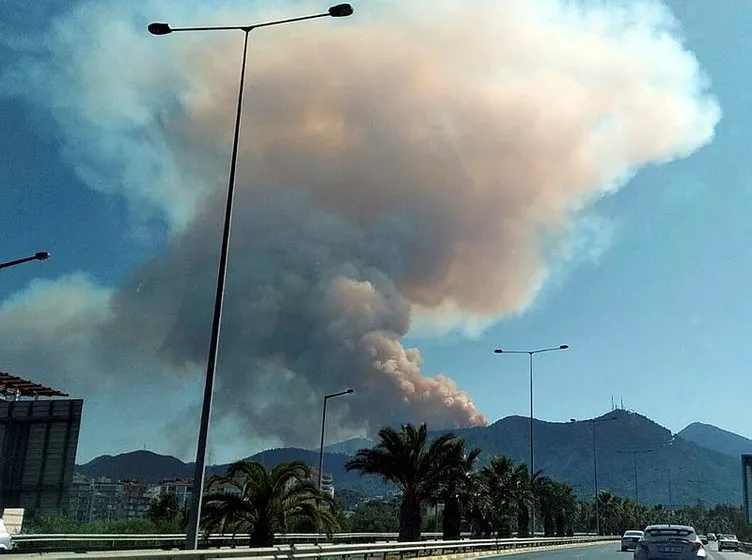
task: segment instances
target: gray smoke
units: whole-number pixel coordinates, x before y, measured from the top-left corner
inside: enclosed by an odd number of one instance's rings
[[[655,3],[581,5],[551,1],[488,1],[470,11],[460,2],[369,5],[356,19],[276,30],[274,36],[253,32],[236,210],[222,340],[216,413],[245,434],[296,445],[314,442],[322,393],[351,386],[358,392],[335,407],[331,429],[340,435],[371,431],[385,423],[426,420],[434,427],[481,425],[486,421],[467,396],[448,377],[423,375],[419,351],[400,345],[414,318],[454,327],[473,322],[489,323],[526,307],[549,275],[545,246],[573,232],[579,213],[600,196],[619,187],[641,166],[687,156],[710,140],[720,115],[693,57],[674,36],[675,23],[666,9]],[[131,280],[108,297],[89,340],[65,354],[116,362],[115,373],[136,365],[157,375],[168,372],[193,378],[202,371],[208,340],[228,153],[237,83],[239,36],[142,38],[124,22],[113,48],[127,71],[112,68],[106,52],[86,59],[86,73],[69,75],[55,69],[66,56],[81,65],[97,35],[70,38],[82,15],[107,19],[109,3],[88,4],[59,23],[45,67],[65,91],[87,93],[85,105],[72,95],[61,104],[69,143],[83,142],[89,148],[81,174],[95,188],[90,162],[134,208],[153,208],[168,217],[172,232],[164,252],[134,271]],[[248,16],[216,7],[210,21],[239,21]],[[196,17],[187,8],[176,23],[192,23]],[[71,124],[71,115],[102,115]],[[18,74],[30,84],[36,74],[31,71]],[[107,102],[99,89],[107,82]],[[34,323],[23,335],[34,337]]]

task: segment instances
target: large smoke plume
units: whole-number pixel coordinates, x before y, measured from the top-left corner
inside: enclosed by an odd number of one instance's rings
[[[575,230],[579,213],[598,197],[622,185],[639,167],[689,155],[710,140],[720,114],[695,61],[678,40],[672,16],[657,3],[597,4],[525,0],[501,2],[488,0],[468,9],[464,2],[371,3],[348,21],[319,22],[252,33],[236,207],[215,412],[257,438],[310,445],[317,429],[315,421],[322,393],[352,385],[359,393],[337,405],[331,427],[341,435],[370,430],[385,423],[426,420],[434,427],[479,425],[486,420],[449,377],[423,375],[419,351],[401,346],[414,315],[449,326],[491,322],[527,306],[548,276],[548,246]],[[280,14],[219,9],[203,14],[182,8],[178,15],[157,4],[149,7],[99,2],[82,4],[49,30],[40,59],[25,60],[13,78],[20,92],[46,81],[55,95],[37,91],[35,100],[50,108],[64,130],[67,156],[90,186],[123,196],[137,214],[158,212],[171,227],[166,247],[112,294],[92,285],[102,299],[94,321],[63,308],[60,331],[69,323],[85,331],[61,347],[54,364],[60,375],[78,376],[86,365],[125,375],[129,368],[196,376],[205,362],[239,62],[240,35],[144,37],[143,24],[162,15],[176,24],[260,20]],[[17,336],[33,340],[40,328],[32,319],[0,342],[12,364],[25,365],[25,353],[11,346]],[[81,278],[35,288],[35,293],[87,285]],[[71,32],[85,19],[103,22],[80,36]],[[295,2],[284,13],[307,9]],[[110,38],[100,42],[96,29]]]

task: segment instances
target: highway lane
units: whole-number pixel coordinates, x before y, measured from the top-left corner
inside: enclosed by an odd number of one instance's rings
[[[556,549],[541,551],[528,551],[524,552],[510,551],[500,556],[482,558],[484,560],[495,559],[506,560],[510,557],[521,560],[633,560],[633,551],[621,552],[618,541],[613,543]],[[705,547],[709,560],[749,560],[751,556],[742,552],[728,551],[718,552],[715,544],[711,543]]]
[[[629,552],[622,553],[619,546],[619,542],[615,542],[593,545],[577,546],[539,551],[530,551],[520,552],[511,550],[503,555],[491,557],[485,557],[481,560],[497,559],[502,560],[506,560],[511,557],[517,560],[632,560],[633,554]],[[719,558],[713,560],[722,560]]]
[[[742,552],[730,551],[717,552],[717,544],[712,542],[705,546],[705,548],[708,553],[708,557],[713,560],[749,560],[750,555]]]

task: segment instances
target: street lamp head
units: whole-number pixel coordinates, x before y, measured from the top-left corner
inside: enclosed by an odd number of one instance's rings
[[[499,354],[503,353],[503,349],[499,348],[495,348],[493,352],[497,354]]]
[[[155,22],[148,25],[148,30],[151,34],[156,35],[163,35],[170,34],[172,31],[168,23],[163,23]]]
[[[331,17],[346,17],[352,15],[354,10],[352,6],[348,3],[344,3],[333,6],[329,8],[328,12]]]
[[[347,388],[345,392],[346,394],[350,394],[354,393],[354,389],[350,388]]]
[[[561,350],[564,350],[569,349],[569,345],[565,344],[563,344],[559,346],[560,351]]]
[[[45,260],[49,258],[50,254],[47,252],[36,252],[34,256],[36,260]]]

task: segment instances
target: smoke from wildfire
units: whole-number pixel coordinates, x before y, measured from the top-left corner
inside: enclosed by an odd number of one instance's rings
[[[667,10],[655,2],[581,4],[541,0],[485,1],[468,10],[463,2],[373,3],[347,20],[313,22],[252,32],[215,415],[242,427],[246,436],[300,445],[314,442],[322,393],[352,386],[358,391],[332,409],[331,436],[370,431],[386,423],[427,421],[434,428],[482,425],[486,420],[467,395],[447,376],[422,373],[420,351],[400,344],[414,319],[457,327],[472,323],[489,324],[528,306],[549,275],[547,246],[572,234],[589,203],[623,185],[639,167],[687,156],[711,140],[720,114],[696,61],[676,37],[676,25]],[[90,187],[125,198],[135,218],[160,216],[170,228],[165,247],[114,290],[79,275],[36,285],[2,305],[0,343],[10,371],[34,367],[47,383],[105,376],[200,376],[206,359],[237,86],[241,34],[144,36],[145,23],[162,17],[176,25],[263,20],[322,6],[290,4],[276,11],[173,7],[88,1],[58,18],[32,59],[22,56],[9,87],[49,109],[60,125],[67,160]],[[49,344],[43,357],[18,343],[44,335]],[[83,19],[102,22],[76,35]],[[39,301],[61,301],[52,310]]]

